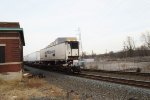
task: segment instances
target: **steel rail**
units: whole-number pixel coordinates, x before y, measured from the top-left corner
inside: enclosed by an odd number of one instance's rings
[[[150,82],[149,81],[145,81],[135,80],[125,79],[113,77],[104,76],[89,74],[85,74],[81,73],[77,76],[81,77],[91,79],[97,80],[110,82],[115,83],[127,85],[139,87],[146,88],[150,89]]]
[[[82,72],[96,72],[107,73],[112,74],[125,75],[133,75],[144,76],[148,76],[149,78],[150,74],[150,73],[143,73],[139,72],[141,73],[137,72],[130,72],[116,71],[111,71],[103,70],[99,70],[85,69],[81,69]]]

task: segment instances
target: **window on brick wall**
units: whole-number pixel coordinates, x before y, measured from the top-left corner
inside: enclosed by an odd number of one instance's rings
[[[0,46],[0,63],[4,63],[5,61],[5,46]]]

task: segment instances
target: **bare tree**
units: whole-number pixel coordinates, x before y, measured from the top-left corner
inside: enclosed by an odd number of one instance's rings
[[[128,56],[132,57],[134,53],[135,47],[135,43],[132,37],[128,36],[126,41],[125,41],[123,45],[124,45],[124,50],[126,53],[126,58]]]
[[[127,56],[127,45],[125,41],[123,43],[123,52],[122,52],[124,56],[122,57],[126,58]]]
[[[126,46],[127,44],[127,49],[130,50],[130,49],[133,50],[135,49],[135,43],[132,37],[128,36],[127,38],[127,42]]]
[[[82,57],[84,57],[88,54],[86,52],[82,52]]]
[[[144,45],[149,48],[150,48],[150,32],[148,31],[142,34],[142,40],[144,41]]]

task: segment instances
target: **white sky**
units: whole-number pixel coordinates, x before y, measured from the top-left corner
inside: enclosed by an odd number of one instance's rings
[[[150,0],[0,0],[0,21],[7,21],[16,22],[14,21],[20,22],[21,27],[24,29],[24,33],[26,45],[24,48],[24,53],[25,55],[43,48],[53,41],[58,37],[74,36],[78,37],[78,32],[77,30],[79,26],[81,30],[83,50],[89,53],[93,51],[98,54],[99,53],[103,53],[111,51],[120,51],[123,47],[123,41],[125,41],[127,36],[133,37],[135,41],[137,47],[141,41],[140,36],[141,38],[141,32],[146,32],[144,31],[150,30]]]

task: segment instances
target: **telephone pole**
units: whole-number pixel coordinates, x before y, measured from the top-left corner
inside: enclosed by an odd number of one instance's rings
[[[79,46],[80,50],[81,54],[80,52],[81,56],[83,56],[83,51],[82,46],[81,33],[80,27],[78,27],[78,31],[79,35],[78,33],[79,37],[79,43],[80,45],[79,44],[80,48]]]

